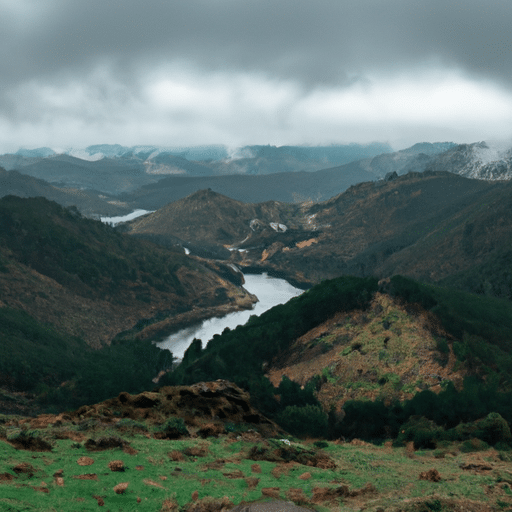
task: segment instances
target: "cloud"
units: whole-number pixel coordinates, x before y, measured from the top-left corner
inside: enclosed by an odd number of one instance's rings
[[[361,0],[357,2],[337,0],[245,0],[192,0],[185,2],[162,0],[119,0],[79,2],[64,0],[0,0],[0,126],[9,129],[7,139],[33,137],[35,145],[58,140],[103,142],[107,139],[123,143],[156,143],[173,138],[184,144],[208,142],[286,143],[327,140],[404,140],[416,135],[420,140],[463,137],[482,139],[510,126],[510,99],[512,95],[512,31],[508,28],[512,13],[512,3],[507,0],[489,2],[445,0]]]

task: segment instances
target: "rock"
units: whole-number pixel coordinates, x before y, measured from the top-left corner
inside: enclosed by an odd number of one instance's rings
[[[116,494],[124,494],[129,485],[129,482],[124,482],[116,485],[113,489]]]
[[[311,473],[309,472],[305,472],[299,476],[299,479],[303,480],[307,480],[311,478]]]
[[[116,472],[124,472],[125,470],[124,462],[120,460],[115,460],[110,462],[109,462],[108,466],[111,471]]]

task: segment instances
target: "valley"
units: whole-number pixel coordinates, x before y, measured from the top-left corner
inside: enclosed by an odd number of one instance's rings
[[[508,469],[511,448],[512,284],[511,276],[512,208],[507,153],[494,165],[485,144],[462,145],[421,143],[401,152],[387,152],[323,169],[319,162],[338,163],[326,158],[325,148],[301,153],[294,147],[256,147],[230,162],[218,147],[169,155],[148,149],[86,161],[71,155],[17,155],[25,167],[0,171],[0,421],[0,485],[1,505],[37,507],[41,500],[66,510],[68,500],[87,509],[103,504],[122,507],[146,498],[154,509],[222,512],[246,500],[283,499],[318,510],[494,510],[510,507]],[[243,273],[277,277],[304,291],[267,310],[252,314],[258,295],[248,291]],[[212,318],[243,311],[248,319],[212,335],[195,333],[169,351],[157,347],[171,334]],[[103,468],[114,458],[126,458],[124,492],[114,491],[119,479],[95,467],[87,494],[74,460],[92,455]],[[169,483],[188,472],[187,480],[172,497]],[[265,467],[262,476],[253,475],[254,460]],[[93,151],[125,151],[105,145]],[[106,223],[105,217],[118,217],[115,227]],[[311,474],[303,481],[298,465]],[[85,169],[91,182],[79,181]],[[406,487],[394,492],[398,478]],[[390,479],[375,480],[380,470]],[[200,160],[209,150],[216,158]],[[40,462],[28,460],[32,450]],[[51,456],[63,461],[57,469]]]

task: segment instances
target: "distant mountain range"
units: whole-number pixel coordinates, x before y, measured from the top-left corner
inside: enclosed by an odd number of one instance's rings
[[[57,154],[49,148],[19,150],[16,154],[0,155],[0,165],[8,171],[0,173],[0,195],[15,194],[24,197],[42,195],[66,206],[74,204],[87,216],[121,215],[136,209],[155,210],[200,190],[209,189],[242,202],[259,203],[271,200],[293,203],[324,201],[341,193],[357,183],[380,180],[393,175],[401,176],[411,172],[445,171],[468,177],[491,181],[512,179],[512,150],[495,146],[484,142],[458,145],[450,142],[432,143],[424,142],[394,153],[386,144],[331,146],[246,146],[232,151],[224,146],[209,146],[168,149],[150,146],[95,145],[82,150],[73,149]]]

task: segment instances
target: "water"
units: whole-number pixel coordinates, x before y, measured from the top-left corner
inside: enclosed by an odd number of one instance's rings
[[[109,217],[100,217],[100,220],[103,222],[114,226],[122,222],[125,222],[131,220],[148,213],[152,213],[154,211],[149,211],[141,209],[137,209],[129,214],[123,216]]]
[[[273,278],[265,274],[259,275],[244,275],[245,280],[244,289],[257,296],[259,300],[252,310],[241,311],[229,314],[219,318],[213,318],[206,320],[199,324],[181,330],[161,342],[157,343],[158,348],[170,350],[176,358],[181,359],[194,338],[202,339],[204,348],[209,340],[216,334],[221,334],[226,327],[233,329],[239,325],[245,324],[251,315],[259,315],[277,305],[285,303],[292,298],[300,294],[304,291],[294,287],[283,279]]]

